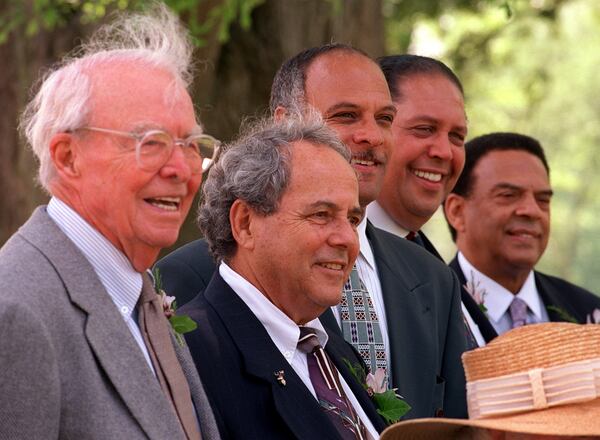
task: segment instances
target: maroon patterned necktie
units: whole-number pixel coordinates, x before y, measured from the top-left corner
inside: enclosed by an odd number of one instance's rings
[[[343,440],[363,440],[367,438],[364,425],[357,416],[341,386],[337,369],[320,344],[313,328],[306,327],[300,327],[300,336],[298,344],[298,349],[307,355],[308,366],[310,379],[316,392],[319,403],[330,419]]]

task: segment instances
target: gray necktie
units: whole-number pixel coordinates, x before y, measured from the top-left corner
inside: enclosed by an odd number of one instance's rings
[[[160,385],[167,399],[171,402],[188,440],[200,440],[200,433],[188,383],[177,359],[170,334],[168,322],[164,315],[163,307],[148,275],[143,272],[142,277],[143,282],[142,291],[138,304],[140,330],[143,337]]]
[[[380,323],[369,293],[360,278],[355,264],[352,270],[351,274],[344,286],[340,308],[342,331],[345,340],[355,347],[373,374],[379,368],[383,368],[387,372],[387,364],[386,353]]]
[[[527,322],[527,306],[526,302],[519,298],[515,296],[509,307],[510,313],[512,320],[512,329],[525,325]]]

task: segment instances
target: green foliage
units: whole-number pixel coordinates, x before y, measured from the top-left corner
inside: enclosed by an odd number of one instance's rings
[[[377,408],[377,412],[385,419],[386,423],[391,424],[400,420],[411,408],[411,406],[403,400],[399,399],[393,390],[388,390],[382,393],[373,393],[373,399]]]
[[[593,0],[516,0],[510,3],[511,16],[491,1],[474,9],[455,8],[446,10],[440,17],[418,19],[414,24],[410,45],[412,51],[444,59],[457,73],[465,86],[470,137],[494,131],[516,131],[530,135],[540,140],[546,151],[551,168],[551,180],[555,193],[552,205],[552,232],[549,246],[539,266],[541,270],[566,278],[599,293],[600,273],[597,269],[597,257],[600,253],[600,226],[596,213],[600,211],[600,194],[596,189],[600,184],[597,170],[600,163],[600,156],[594,151],[600,143],[600,105],[597,98],[600,94],[600,84],[597,80],[597,67],[600,63],[600,3]],[[443,220],[439,228],[446,229]]]
[[[173,329],[177,334],[184,334],[192,331],[197,328],[197,323],[188,316],[186,315],[174,315],[169,318],[169,322],[170,322]]]
[[[577,324],[581,324],[575,318],[563,309],[559,307],[551,305],[545,307],[547,308],[547,309],[556,313],[563,321]]]
[[[75,20],[83,24],[93,23],[101,19],[113,10],[142,9],[149,3],[144,0],[32,0],[11,2],[5,15],[0,17],[0,45],[7,41],[8,35],[21,27],[25,28],[25,34],[29,37],[36,35],[41,29],[52,30],[65,26]],[[231,25],[237,21],[243,29],[249,29],[252,23],[251,16],[252,11],[266,0],[223,0],[208,11],[204,20],[200,18],[203,0],[165,0],[167,5],[182,16],[188,26],[196,44],[200,46],[205,45],[208,34],[214,30],[219,41],[223,43],[229,39],[229,30]]]

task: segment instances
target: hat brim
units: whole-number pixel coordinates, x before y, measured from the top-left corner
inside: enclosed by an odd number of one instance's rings
[[[572,405],[562,406],[541,410],[484,419],[456,419],[434,418],[407,420],[388,427],[381,435],[381,440],[421,440],[445,438],[451,439],[456,437],[464,427],[474,427],[526,434],[570,436],[600,436],[600,399],[593,400]]]

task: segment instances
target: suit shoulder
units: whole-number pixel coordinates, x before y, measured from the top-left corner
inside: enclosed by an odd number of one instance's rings
[[[568,296],[575,297],[580,300],[584,300],[591,304],[595,304],[600,308],[600,297],[597,295],[586,289],[561,278],[543,273],[535,270],[535,275],[537,279],[542,285],[538,287],[543,288],[545,283],[551,286],[563,295]]]
[[[47,298],[53,286],[63,289],[62,282],[53,264],[44,253],[17,233],[10,238],[0,250],[0,287],[3,292],[2,297],[6,299],[13,296],[21,302],[30,302],[36,297]]]
[[[209,251],[207,242],[203,239],[198,239],[180,247],[168,254],[157,262],[155,266],[159,267],[160,269],[176,265],[178,266],[182,264],[196,268],[206,266],[210,266],[214,267],[215,263]]]
[[[372,227],[369,232],[369,236],[376,259],[383,254],[388,257],[394,257],[396,260],[401,261],[403,266],[410,268],[419,268],[419,271],[426,272],[435,272],[443,274],[446,276],[453,276],[451,269],[442,261],[437,258],[424,248],[410,241],[375,227]]]

